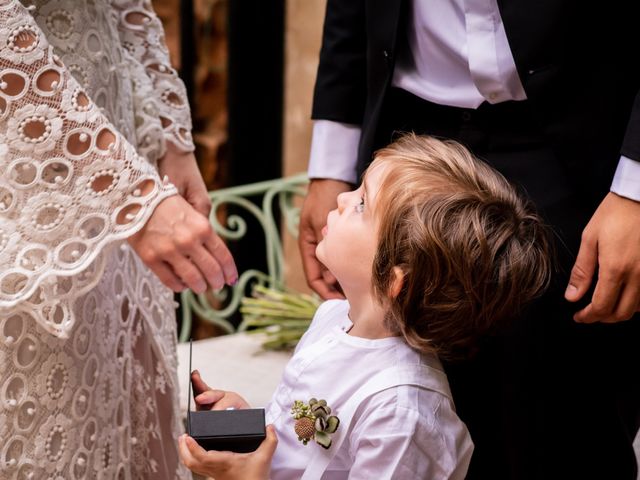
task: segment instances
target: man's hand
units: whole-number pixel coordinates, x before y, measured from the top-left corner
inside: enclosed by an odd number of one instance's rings
[[[566,299],[572,302],[579,300],[587,291],[597,266],[598,277],[591,303],[574,315],[574,321],[588,323],[598,322],[611,323],[627,320],[637,311],[640,303],[640,203],[609,193],[601,203],[583,232],[581,244],[565,295]]]
[[[218,290],[226,284],[232,285],[237,281],[238,273],[233,259],[225,244],[213,230],[207,218],[200,214],[180,195],[175,195],[165,199],[158,205],[145,225],[141,230],[127,239],[129,243],[143,261],[159,278],[167,286],[177,292],[181,291],[188,287],[198,294],[207,290],[207,283],[214,289]]]
[[[243,454],[225,451],[206,451],[195,442],[195,440],[185,434],[179,437],[179,454],[185,466],[193,472],[203,476],[212,477],[216,480],[268,480],[269,476],[271,460],[277,447],[277,438],[273,425],[268,425],[266,429],[266,438],[255,452]]]
[[[229,408],[240,409],[246,409],[251,407],[245,399],[235,392],[211,389],[202,379],[198,371],[196,369],[191,375],[194,398],[196,405],[196,410],[225,410]]]
[[[344,298],[336,279],[318,260],[315,253],[316,247],[322,238],[321,230],[326,224],[327,216],[329,212],[337,207],[337,196],[343,192],[349,191],[353,188],[349,183],[327,179],[316,179],[311,181],[302,208],[300,217],[298,242],[302,258],[303,266],[308,285],[324,299],[339,298]]]
[[[190,152],[186,153],[179,150],[171,143],[167,141],[167,150],[165,154],[158,162],[158,167],[161,177],[168,176],[170,182],[176,186],[181,196],[200,213],[208,218],[211,208],[211,203],[206,186],[203,180],[194,154]]]

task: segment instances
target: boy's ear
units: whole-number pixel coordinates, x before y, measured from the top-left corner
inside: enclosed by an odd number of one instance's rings
[[[394,299],[398,296],[403,286],[404,280],[404,273],[402,269],[398,266],[394,266],[391,273],[392,277],[390,284],[389,293],[390,297]]]

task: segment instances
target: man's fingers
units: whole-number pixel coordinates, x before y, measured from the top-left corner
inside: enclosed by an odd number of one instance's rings
[[[322,273],[323,281],[328,285],[334,286],[334,290],[338,282],[336,278],[328,269],[324,268],[322,268]]]
[[[597,243],[583,234],[583,238],[580,247],[575,263],[572,269],[569,282],[565,292],[565,298],[569,301],[574,302],[580,299],[587,291],[591,283],[592,279],[597,263]]]
[[[574,315],[574,320],[578,322],[587,323],[591,323],[605,320],[610,318],[614,310],[614,308],[618,300],[623,279],[602,273],[596,285],[591,303],[586,307]]]
[[[335,298],[344,298],[332,286],[325,281],[323,274],[323,266],[316,258],[314,249],[313,253],[306,252],[302,251],[302,260],[309,287],[313,290],[325,300]]]
[[[611,323],[628,320],[638,311],[638,307],[640,303],[640,285],[632,286],[628,283],[625,283],[614,311],[611,316],[603,321],[606,323]]]
[[[324,266],[316,259],[316,246],[322,238],[321,231],[326,222],[327,214],[337,206],[337,195],[351,189],[351,184],[341,181],[326,179],[313,179],[309,185],[307,194],[301,210],[299,228],[299,238],[298,242],[306,279],[309,286],[324,299],[337,298],[344,298],[336,289],[332,283],[326,281],[323,275]]]
[[[303,268],[309,287],[324,299],[340,298],[344,298],[331,284],[325,281],[323,270],[327,270],[317,258],[315,252],[317,245],[315,233],[311,227],[308,227],[303,230],[301,229],[299,235],[299,247],[302,260]]]

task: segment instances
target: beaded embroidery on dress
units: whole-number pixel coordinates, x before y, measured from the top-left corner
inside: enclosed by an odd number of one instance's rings
[[[0,0],[0,277],[0,479],[103,479],[184,478],[188,475],[178,458],[175,441],[182,430],[177,404],[174,297],[143,264],[123,240],[142,227],[157,204],[177,191],[173,185],[160,180],[155,163],[164,153],[167,140],[186,151],[192,150],[190,115],[183,86],[169,62],[161,24],[148,0]]]

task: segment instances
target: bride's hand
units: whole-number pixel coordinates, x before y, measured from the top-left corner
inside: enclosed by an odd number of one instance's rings
[[[159,278],[163,283],[176,292],[181,291],[188,287],[198,294],[207,290],[207,283],[214,289],[218,290],[226,284],[232,285],[237,281],[238,275],[234,261],[224,242],[213,230],[207,218],[198,212],[181,195],[175,195],[165,199],[158,205],[145,225],[140,231],[128,238],[128,242],[144,262]]]
[[[211,208],[211,203],[206,186],[201,175],[195,156],[192,152],[183,152],[178,149],[171,143],[167,141],[167,150],[165,154],[158,162],[158,167],[161,177],[168,176],[170,182],[174,184],[183,198],[199,212],[208,218]]]

